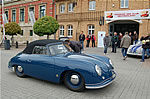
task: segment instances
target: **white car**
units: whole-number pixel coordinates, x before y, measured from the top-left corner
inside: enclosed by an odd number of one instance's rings
[[[127,55],[131,55],[142,56],[142,42],[140,41],[138,41],[137,44],[133,45],[130,45],[127,51]]]

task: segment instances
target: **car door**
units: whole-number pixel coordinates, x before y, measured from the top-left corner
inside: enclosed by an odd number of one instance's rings
[[[28,69],[27,74],[31,76],[45,80],[52,81],[54,81],[55,77],[54,63],[54,59],[53,56],[51,56],[47,54],[47,50],[46,47],[42,46],[35,46],[34,50],[33,48],[33,53],[29,55],[28,60],[27,58],[28,65]]]

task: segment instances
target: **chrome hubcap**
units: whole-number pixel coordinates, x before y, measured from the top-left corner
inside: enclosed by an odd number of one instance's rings
[[[17,69],[20,73],[21,72],[23,71],[23,68],[20,66],[18,66]]]
[[[79,76],[77,75],[72,75],[70,80],[72,84],[78,84],[79,82]]]

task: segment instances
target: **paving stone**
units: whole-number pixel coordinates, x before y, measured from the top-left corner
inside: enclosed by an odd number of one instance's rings
[[[0,74],[1,72],[0,81],[0,88],[1,94],[0,92],[1,99],[150,99],[150,94],[149,96],[150,90],[150,63],[150,59],[146,59],[144,63],[140,63],[140,58],[130,57],[126,58],[128,59],[124,61],[122,59],[121,49],[117,49],[117,53],[111,53],[111,49],[109,48],[107,56],[112,60],[114,64],[115,70],[117,73],[117,77],[114,82],[110,85],[104,88],[96,90],[86,90],[83,92],[74,92],[69,90],[62,84],[56,84],[49,82],[30,77],[25,78],[21,78],[17,77],[14,73],[8,70],[8,60],[19,52],[23,50],[21,49],[5,50],[0,50]],[[103,48],[86,48],[84,52],[85,53],[101,55],[105,55],[103,53]]]

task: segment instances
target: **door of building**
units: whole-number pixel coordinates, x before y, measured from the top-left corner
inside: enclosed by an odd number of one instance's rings
[[[104,47],[104,43],[103,40],[105,36],[106,32],[104,31],[98,31],[98,47]]]
[[[129,32],[133,33],[135,30],[138,34],[139,32],[139,24],[114,24],[114,31],[118,33],[119,35],[120,32],[124,35],[125,32]]]
[[[109,33],[111,37],[115,31],[116,32],[119,34],[120,32],[124,35],[125,32],[132,32],[132,35],[134,31],[138,32],[136,33],[139,34],[139,23],[138,22],[130,21],[125,21],[121,20],[123,21],[116,21],[109,24]]]

